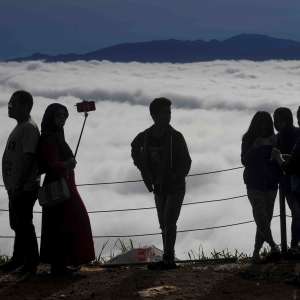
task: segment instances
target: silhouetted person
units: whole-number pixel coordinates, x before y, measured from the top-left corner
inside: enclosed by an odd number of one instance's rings
[[[274,126],[278,132],[277,137],[277,147],[282,154],[287,158],[291,154],[296,142],[300,136],[300,130],[293,125],[293,117],[292,113],[290,109],[285,107],[279,107],[274,112]],[[295,251],[299,251],[298,246],[300,239],[300,201],[299,197],[291,191],[291,178],[289,174],[285,174],[281,180],[280,185],[284,193],[292,215],[291,230],[291,252]]]
[[[297,110],[297,115],[296,113],[297,118],[297,122],[299,127],[300,127],[300,105]]]
[[[18,269],[18,274],[35,274],[39,259],[37,239],[33,222],[33,207],[36,201],[39,184],[38,166],[36,153],[40,134],[37,126],[31,118],[30,114],[33,104],[33,99],[31,94],[25,91],[17,91],[12,95],[8,105],[8,116],[16,120],[18,124],[9,135],[2,160],[2,171],[4,184],[8,193],[9,201],[9,214],[10,226],[15,233],[13,256],[7,263],[2,265],[0,269],[5,272],[9,272]]]
[[[288,198],[290,202],[292,202],[290,206],[293,208],[292,215],[292,235],[293,233],[292,239],[290,252],[291,250],[293,255],[294,254],[298,256],[300,253],[299,237],[300,233],[300,202],[299,204],[300,198],[300,139],[298,139],[292,151],[291,155],[287,156],[283,155],[282,154],[279,149],[275,148],[272,152],[272,156],[278,163],[286,174],[290,177],[291,181],[291,191]],[[296,181],[292,182],[295,178],[296,175]]]
[[[155,200],[160,227],[162,231],[163,248],[164,252],[163,257],[163,261],[149,265],[149,269],[167,269],[176,268],[174,247],[175,247],[177,223],[185,193],[185,178],[190,170],[191,160],[186,143],[182,134],[170,126],[171,114],[171,101],[165,98],[155,98],[150,105],[150,114],[155,124],[137,135],[131,144],[132,148],[132,156],[134,163],[141,172],[143,178],[149,192],[154,192]]]
[[[66,275],[71,273],[73,270],[67,267],[72,265],[77,266],[91,261],[95,259],[94,247],[91,228],[88,214],[76,187],[74,172],[76,161],[72,152],[65,140],[64,131],[64,126],[68,116],[68,111],[66,107],[58,103],[53,103],[48,106],[44,114],[41,125],[41,135],[39,147],[39,158],[41,166],[46,174],[43,185],[64,178],[72,196],[64,202],[51,207],[43,207],[42,214],[41,257],[41,261],[51,265],[51,273],[54,275]]]
[[[254,219],[257,227],[256,232],[254,249],[253,254],[253,262],[259,262],[260,258],[259,253],[265,241],[270,245],[272,254],[279,253],[279,250],[273,239],[271,231],[271,223],[273,215],[274,204],[277,193],[279,179],[281,175],[280,169],[275,161],[271,161],[271,155],[272,149],[276,144],[272,118],[268,112],[260,111],[253,116],[249,128],[242,138],[242,144],[241,159],[242,163],[245,167],[244,172],[244,179],[247,189],[247,194],[252,207]]]

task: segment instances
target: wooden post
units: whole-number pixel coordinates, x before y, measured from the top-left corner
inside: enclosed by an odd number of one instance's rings
[[[283,190],[281,186],[279,186],[279,194],[280,212],[280,218],[281,236],[281,250],[283,254],[286,254],[287,252],[287,241],[286,222],[286,217],[285,200],[285,196]]]

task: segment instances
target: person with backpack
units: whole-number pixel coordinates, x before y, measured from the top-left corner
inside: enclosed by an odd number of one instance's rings
[[[131,144],[132,150],[131,154],[135,165],[140,171],[145,184],[149,192],[153,192],[160,226],[162,231],[163,249],[163,260],[159,262],[150,264],[148,268],[154,270],[163,270],[176,268],[175,259],[176,224],[179,216],[185,193],[185,178],[190,170],[191,160],[185,140],[182,134],[170,125],[171,115],[171,101],[166,98],[155,98],[150,105],[150,113],[154,123],[151,127],[141,132],[136,136]]]

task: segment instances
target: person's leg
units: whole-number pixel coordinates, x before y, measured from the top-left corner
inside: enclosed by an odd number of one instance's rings
[[[177,228],[177,221],[179,217],[183,200],[184,199],[185,191],[180,191],[180,192],[168,195],[167,198],[165,210],[164,214],[165,222],[165,239],[164,260],[168,263],[174,263],[175,253],[174,249],[176,240]]]
[[[253,216],[257,227],[256,230],[255,243],[254,248],[253,257],[259,257],[259,252],[263,244],[266,239],[267,233],[266,235],[266,230],[268,222],[268,218],[266,213],[265,204],[266,198],[265,200],[265,195],[263,192],[256,190],[248,189],[247,192],[250,203],[252,207],[253,212]]]
[[[158,219],[161,230],[162,236],[163,248],[163,252],[165,252],[166,246],[166,242],[165,222],[165,218],[164,214],[166,205],[166,196],[164,195],[155,194],[154,196],[156,205]],[[150,262],[152,263],[148,264],[148,269],[151,270],[160,270],[164,269],[164,260],[156,262]]]
[[[257,223],[255,224],[257,225],[256,230],[255,241],[253,253],[253,257],[255,258],[259,257],[259,253],[263,245],[264,241],[263,237],[258,227]]]
[[[164,195],[155,194],[155,201],[158,219],[162,234],[163,250],[164,252],[166,247],[165,242],[166,241],[165,234],[165,210],[167,197]]]
[[[274,209],[275,200],[277,195],[277,190],[269,190],[267,194],[267,213],[268,221],[271,222],[273,217]]]
[[[27,191],[22,193],[18,206],[18,211],[16,231],[16,235],[20,241],[20,248],[22,249],[24,257],[24,269],[28,271],[35,271],[39,261],[38,245],[35,230],[33,223],[33,207],[37,198],[37,191]]]
[[[291,224],[291,248],[296,248],[298,245],[297,231],[298,231],[297,227],[298,227],[297,221],[298,217],[298,207],[295,197],[292,193],[287,193],[286,195],[286,199],[291,212],[292,219]]]
[[[289,204],[290,202],[290,207],[292,207],[291,211],[292,215],[292,238],[291,247],[299,247],[300,237],[300,196],[294,193],[289,193],[286,197]]]
[[[278,251],[278,249],[276,244],[274,241],[271,230],[271,224],[273,216],[274,208],[275,201],[277,193],[277,190],[271,190],[267,192],[266,193],[266,212],[267,216],[266,225],[266,240],[269,244],[273,252],[274,251]]]
[[[42,220],[41,243],[41,248],[40,252],[41,256],[41,261],[46,263],[50,263],[51,267],[51,275],[61,275],[66,272],[67,262],[67,258],[71,256],[73,251],[70,247],[71,243],[68,239],[69,235],[67,234],[64,220],[65,218],[65,211],[64,206],[65,205],[61,204],[56,206],[47,208],[43,208]]]
[[[295,238],[297,246],[298,247],[300,247],[300,215],[300,197],[295,195],[295,212],[296,216],[295,221],[296,221],[295,230]]]
[[[18,207],[18,202],[16,198],[11,195],[9,197],[9,220],[11,229],[15,232],[15,236],[13,250],[12,260],[17,261],[22,265],[24,263],[24,259],[23,252],[21,248],[20,239],[19,235],[16,231],[17,225],[17,220],[18,212],[20,209]]]
[[[13,194],[9,193],[8,195],[9,199],[9,221],[11,229],[15,232],[15,236],[13,250],[13,254],[10,260],[6,263],[2,265],[0,269],[5,272],[9,272],[14,270],[23,265],[24,263],[24,254],[22,248],[22,238],[19,233],[17,229],[16,231],[18,219],[18,211],[19,213],[20,209],[18,206],[19,201],[18,200]]]
[[[28,236],[27,257],[27,262],[25,262],[29,267],[31,266],[35,267],[38,265],[39,261],[39,255],[38,244],[35,229],[33,222],[33,208],[37,199],[37,196],[38,190],[29,192],[28,197],[28,222],[27,220],[28,228]]]

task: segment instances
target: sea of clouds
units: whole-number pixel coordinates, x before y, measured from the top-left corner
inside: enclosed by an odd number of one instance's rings
[[[0,63],[0,152],[2,156],[8,135],[15,125],[15,120],[7,118],[7,102],[14,91],[20,89],[28,90],[33,94],[35,102],[31,117],[40,125],[44,109],[51,103],[60,102],[68,107],[70,115],[65,128],[66,138],[72,148],[75,149],[83,120],[83,115],[76,112],[74,104],[84,99],[96,101],[97,110],[89,115],[83,138],[78,152],[76,174],[77,183],[88,183],[140,179],[140,174],[132,163],[130,152],[130,144],[135,135],[152,124],[148,109],[149,104],[153,98],[162,96],[169,97],[173,103],[172,118],[171,125],[184,134],[193,160],[190,174],[240,166],[240,151],[241,137],[248,127],[253,114],[258,110],[266,110],[272,113],[277,106],[289,106],[294,113],[300,103],[300,61],[270,61],[266,62],[234,61],[220,61],[186,64],[156,64],[99,62],[95,61],[87,62],[78,61],[70,63],[49,63],[37,62],[15,63]],[[178,234],[176,249],[178,258],[187,258],[188,251],[192,250],[197,253],[199,247],[203,247],[205,251],[229,249],[236,249],[250,254],[254,243],[255,225],[249,224],[230,228],[191,232]],[[178,230],[201,228],[228,224],[252,219],[251,207],[246,197],[228,201],[187,206],[183,206],[178,223]],[[79,190],[88,211],[114,209],[145,207],[154,205],[153,195],[147,192],[142,182],[124,184],[80,187]],[[144,211],[91,214],[90,219],[94,235],[120,235],[160,232],[155,210]],[[185,202],[194,202],[241,195],[246,193],[242,178],[242,169],[234,171],[188,178]],[[133,237],[134,244],[138,246],[153,245],[162,248],[161,236]],[[105,242],[109,240],[103,255],[109,255],[116,239],[103,238],[94,240],[97,254]],[[9,225],[7,212],[0,212],[0,235],[12,235]],[[0,239],[0,253],[10,255],[12,250],[12,239]],[[272,225],[275,241],[280,242],[279,219],[274,219]],[[0,208],[7,209],[8,203],[5,189],[0,189]],[[34,218],[37,234],[40,234],[41,214],[36,214]],[[275,215],[278,211],[278,201],[276,201]],[[36,204],[35,210],[40,210],[40,205]]]

